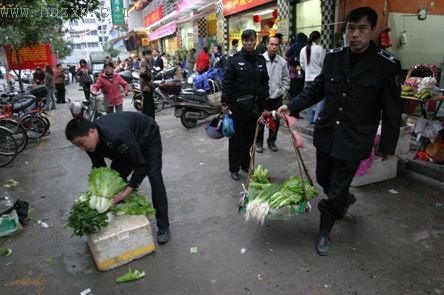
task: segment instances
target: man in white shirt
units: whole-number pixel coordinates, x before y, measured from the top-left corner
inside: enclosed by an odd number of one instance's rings
[[[300,53],[300,62],[301,66],[305,73],[305,81],[304,88],[310,87],[313,83],[316,77],[321,73],[325,56],[325,50],[319,45],[321,34],[317,31],[313,31],[310,35],[307,42],[307,46],[303,47]],[[323,108],[324,102],[323,100],[316,105],[316,111],[311,107],[307,109],[308,120],[310,124],[314,124]]]
[[[289,91],[290,85],[290,78],[286,60],[277,54],[279,46],[279,38],[275,37],[271,37],[266,44],[267,51],[263,55],[266,61],[266,65],[269,78],[269,96],[265,102],[264,109],[268,111],[277,110],[282,105],[282,101]],[[276,121],[276,130],[269,130],[269,136],[267,140],[268,148],[274,152],[278,151],[275,143],[279,126],[279,119],[277,116]],[[264,126],[261,124],[256,143],[256,152],[263,153],[263,148]]]

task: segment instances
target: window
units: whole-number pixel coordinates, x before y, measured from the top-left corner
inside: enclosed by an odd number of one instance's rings
[[[101,37],[98,38],[99,42],[103,42],[103,38]]]
[[[81,49],[82,48],[81,44],[72,44],[72,49]]]
[[[85,18],[84,20],[83,18],[83,23],[95,23],[95,19],[91,18]]]
[[[96,42],[88,42],[87,44],[88,46],[86,47],[91,48],[97,48],[98,47],[98,43]]]
[[[76,32],[72,32],[71,35],[72,38],[79,38],[80,37],[80,33]]]
[[[71,20],[69,23],[70,26],[78,26],[78,21],[76,20]]]
[[[97,31],[91,31],[86,34],[89,36],[97,36]]]

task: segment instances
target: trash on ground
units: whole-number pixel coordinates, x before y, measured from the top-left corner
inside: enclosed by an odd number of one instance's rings
[[[394,194],[399,194],[399,192],[398,191],[394,189],[390,189],[389,191],[388,189],[389,193]]]
[[[328,285],[326,284],[323,286],[326,288],[328,288]]]
[[[2,215],[0,217],[0,237],[7,236],[14,234],[19,230],[22,229],[17,213],[14,209],[11,213]]]
[[[123,283],[132,281],[137,280],[144,277],[145,276],[145,272],[136,270],[132,271],[131,268],[129,268],[127,273],[121,276],[120,276],[116,279],[116,283]]]
[[[210,282],[214,284],[215,282],[216,284],[216,279],[212,279]]]
[[[42,229],[43,228],[49,228],[49,225],[45,222],[41,222]]]
[[[8,189],[12,189],[16,187],[18,184],[18,182],[11,178],[7,179],[5,184],[4,187]]]
[[[80,295],[86,295],[91,294],[92,290],[91,292],[91,289],[87,288],[89,289],[86,289],[81,292],[80,291]]]
[[[24,222],[28,216],[28,212],[29,206],[28,202],[24,201],[23,201],[19,199],[13,203],[9,197],[6,196],[0,199],[0,216],[2,216],[6,214],[10,214],[12,211],[16,211],[17,216],[20,223]]]
[[[10,248],[5,247],[1,247],[0,250],[0,254],[1,254],[6,257],[10,255],[11,253],[12,255],[12,249]]]
[[[245,248],[243,248],[240,250],[241,254],[242,254],[246,253],[247,249]]]
[[[193,254],[199,253],[198,252],[198,247],[191,247],[190,249],[190,253]]]
[[[257,278],[258,280],[262,280],[262,274],[257,274]]]
[[[8,266],[12,264],[14,262],[12,261],[9,262],[4,265],[7,266]]]

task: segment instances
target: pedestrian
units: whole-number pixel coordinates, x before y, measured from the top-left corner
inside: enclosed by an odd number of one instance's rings
[[[221,101],[222,103],[222,110],[224,113],[231,112],[234,125],[234,134],[229,140],[229,171],[233,180],[240,180],[239,169],[248,172],[250,158],[249,150],[253,144],[256,126],[256,122],[263,110],[265,98],[269,95],[268,86],[269,84],[265,58],[261,55],[257,54],[254,48],[257,38],[256,31],[249,29],[243,31],[241,36],[242,42],[242,49],[227,61],[224,71],[223,88]]]
[[[126,81],[118,74],[113,72],[115,67],[113,61],[109,61],[104,64],[103,73],[100,73],[96,83],[91,86],[91,93],[94,95],[98,95],[99,90],[101,90],[104,96],[104,101],[106,108],[107,114],[114,112],[114,110],[117,112],[123,112],[123,99],[120,87],[123,87],[125,96],[129,95],[128,94],[128,85]]]
[[[140,58],[136,58],[138,59],[135,59],[134,64],[134,68],[135,70],[139,70],[140,66]]]
[[[157,239],[159,244],[166,244],[170,239],[170,234],[168,212],[168,201],[162,174],[162,143],[159,128],[154,119],[136,112],[120,112],[106,115],[93,123],[85,118],[73,119],[67,124],[65,131],[66,138],[79,148],[87,153],[91,160],[93,168],[106,166],[105,157],[112,160],[110,167],[118,172],[125,181],[132,174],[124,191],[113,197],[114,205],[127,198],[130,193],[138,188],[147,175],[151,185],[151,194],[153,206],[156,211],[157,229]]]
[[[196,62],[196,49],[194,48],[192,48],[188,53],[186,57],[186,64],[185,66],[189,73],[192,73],[194,68],[194,66]]]
[[[229,51],[228,56],[230,57],[237,53],[238,51],[237,46],[238,48],[239,40],[235,39],[233,39],[231,43],[232,46],[231,47]]]
[[[71,75],[71,81],[73,84],[76,80],[76,69],[75,65],[71,65],[70,67],[69,65],[69,71]]]
[[[256,52],[261,55],[266,52],[266,43],[268,42],[269,38],[269,36],[267,35],[263,35],[262,38],[261,42],[256,46]]]
[[[46,97],[46,101],[45,110],[48,111],[51,109],[54,110],[56,109],[56,103],[54,95],[55,86],[54,73],[50,66],[46,64],[45,69],[45,79],[44,83],[48,90],[47,96]]]
[[[296,37],[296,41],[287,51],[285,56],[288,62],[288,66],[291,80],[290,87],[290,94],[291,98],[295,97],[298,94],[303,91],[304,85],[304,73],[300,64],[300,53],[303,47],[305,47],[307,42],[307,36],[303,33],[298,33]]]
[[[309,36],[307,44],[301,51],[300,56],[300,62],[301,66],[305,73],[305,79],[304,88],[311,87],[313,84],[316,77],[321,73],[324,60],[325,56],[325,50],[319,45],[321,36],[319,31],[313,31]],[[309,124],[314,124],[318,117],[320,112],[323,108],[325,100],[321,100],[317,105],[312,107],[307,108],[307,116]],[[317,109],[314,112],[314,107]]]
[[[41,67],[38,66],[33,74],[33,82],[37,85],[43,85],[45,81],[45,74],[42,70]]]
[[[170,58],[170,56],[164,53],[163,52],[160,56],[162,60],[163,64],[163,65],[167,65],[168,67],[168,61]]]
[[[142,93],[143,99],[143,113],[155,119],[155,107],[153,97],[153,92],[155,88],[153,81],[152,68],[151,64],[152,56],[152,51],[149,49],[147,49],[142,52],[142,61],[140,67],[139,73],[140,79],[140,85]]]
[[[223,69],[224,67],[225,61],[225,57],[223,54],[221,45],[218,45],[213,47],[213,52],[211,56],[210,64],[212,68],[219,68]]]
[[[264,109],[271,112],[278,109],[282,104],[283,99],[288,93],[290,86],[290,78],[286,60],[277,54],[279,46],[279,41],[277,37],[271,37],[267,43],[267,50],[263,55],[266,61],[266,66],[269,79],[269,94],[267,99],[265,100]],[[267,141],[267,145],[270,150],[274,152],[279,151],[275,144],[279,127],[279,118],[276,118],[276,130],[269,129],[269,135]],[[263,153],[263,147],[264,127],[261,123],[256,143],[256,152]]]
[[[201,74],[207,71],[208,71],[210,62],[209,52],[208,51],[208,47],[204,47],[200,53],[197,59],[196,64],[196,69],[199,75],[200,74]]]
[[[152,68],[160,68],[160,70],[163,70],[164,68],[164,64],[163,60],[159,55],[159,51],[157,49],[153,49],[152,51],[152,55],[151,64]]]
[[[65,74],[62,66],[60,63],[56,65],[56,69],[54,74],[54,78],[56,91],[57,104],[59,104],[66,103],[65,94],[66,94],[65,85],[66,74]]]
[[[342,219],[356,199],[349,191],[350,184],[362,160],[370,156],[379,123],[382,119],[382,130],[379,151],[384,160],[394,153],[399,133],[401,114],[400,85],[398,79],[401,69],[399,60],[388,52],[377,47],[371,38],[375,31],[377,22],[377,13],[369,7],[360,7],[350,12],[346,17],[346,37],[349,47],[330,50],[326,55],[321,74],[316,77],[312,86],[307,88],[287,105],[280,106],[278,114],[294,114],[320,101],[326,96],[325,107],[315,125],[313,143],[316,148],[316,177],[327,197],[319,202],[318,207],[321,213],[319,234],[315,248],[320,255],[328,255],[331,245],[329,234],[336,220]]]
[[[92,74],[91,70],[89,69],[87,65],[86,60],[82,59],[79,62],[80,67],[78,68],[76,76],[80,78],[79,79],[80,84],[82,87],[84,92],[85,98],[88,102],[90,100],[90,96],[91,92],[90,93],[90,88],[93,83]]]
[[[280,56],[282,56],[282,53],[281,46],[280,46],[283,42],[283,34],[281,33],[277,33],[274,35],[277,39],[278,37],[279,42],[279,46],[277,50],[277,54]]]

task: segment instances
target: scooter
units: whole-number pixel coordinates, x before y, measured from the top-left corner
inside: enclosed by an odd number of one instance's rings
[[[221,91],[216,92],[213,94],[207,94],[205,90],[201,89],[196,90],[194,89],[188,89],[182,91],[175,99],[175,117],[180,118],[182,125],[186,128],[193,128],[197,125],[197,121],[205,119],[212,115],[218,114],[221,112],[221,108],[220,101]]]

